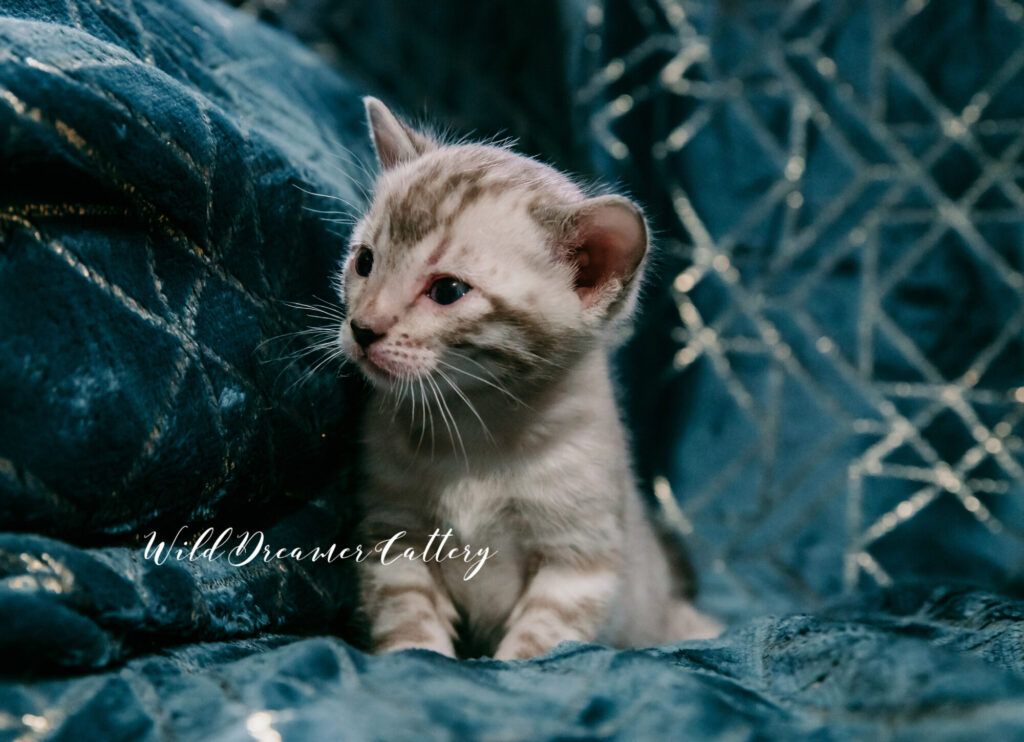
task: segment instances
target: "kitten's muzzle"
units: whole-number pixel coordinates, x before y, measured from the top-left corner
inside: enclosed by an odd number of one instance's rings
[[[355,341],[364,351],[374,342],[382,337],[385,333],[378,333],[371,329],[358,324],[355,320],[350,320],[350,327]]]

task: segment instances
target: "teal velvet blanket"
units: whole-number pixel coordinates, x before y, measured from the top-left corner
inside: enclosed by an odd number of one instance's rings
[[[0,6],[0,740],[611,739],[1024,739],[1024,604],[1019,600],[1024,547],[1024,12],[1016,2],[728,2],[657,0],[468,3],[242,2],[241,10],[210,0],[8,0]],[[618,182],[644,204],[658,235],[658,259],[634,338],[617,359],[642,482],[691,548],[702,583],[698,604],[731,626],[720,639],[631,651],[568,644],[530,662],[452,661],[422,651],[374,658],[352,648],[353,577],[346,564],[165,562],[144,558],[146,534],[193,539],[206,526],[262,530],[271,543],[309,546],[347,541],[361,386],[315,356],[300,331],[318,321],[294,304],[334,306],[328,278],[344,251],[347,223],[360,208],[372,161],[359,99],[368,92],[484,135],[516,134],[525,150],[589,177]]]

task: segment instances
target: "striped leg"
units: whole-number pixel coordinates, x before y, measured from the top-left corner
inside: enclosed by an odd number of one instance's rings
[[[409,560],[401,560],[385,566],[378,562],[366,562],[361,565],[361,582],[362,604],[369,618],[372,644],[374,653],[384,653],[416,648],[428,649],[450,657],[455,657],[453,643],[456,610],[449,597],[437,583],[429,568],[422,563]]]
[[[540,567],[509,617],[508,629],[494,656],[503,660],[527,658],[542,654],[564,640],[594,641],[604,619],[610,602],[617,591],[620,578],[617,572],[609,567],[592,568],[564,565],[549,564]]]

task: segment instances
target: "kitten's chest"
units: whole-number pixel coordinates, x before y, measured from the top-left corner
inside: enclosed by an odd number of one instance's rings
[[[453,600],[471,620],[478,623],[503,622],[511,610],[521,590],[527,558],[525,547],[526,535],[517,517],[508,493],[499,486],[477,482],[463,482],[443,492],[437,503],[437,514],[442,530],[451,528],[453,532],[451,541],[458,549],[468,545],[474,552],[486,547],[490,555],[484,567],[471,579],[465,580],[466,564],[452,560],[441,564],[441,575]]]
[[[500,488],[473,479],[452,483],[439,494],[435,507],[438,519],[446,527],[451,527],[462,540],[472,539],[476,541],[494,536],[496,531],[500,531],[500,523],[507,522],[510,505],[510,497]]]

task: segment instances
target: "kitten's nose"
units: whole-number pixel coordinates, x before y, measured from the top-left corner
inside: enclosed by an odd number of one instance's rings
[[[355,340],[359,346],[365,350],[371,344],[383,336],[383,333],[378,333],[371,329],[360,325],[354,320],[350,320],[350,326]]]

